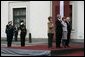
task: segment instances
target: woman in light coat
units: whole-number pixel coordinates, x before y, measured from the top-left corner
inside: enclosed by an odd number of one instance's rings
[[[54,33],[54,25],[52,19],[52,17],[50,15],[48,18],[49,23],[48,21],[48,48],[51,48],[52,46],[53,37]]]
[[[62,40],[62,44],[66,49],[66,45],[67,37],[67,26],[65,17],[63,17],[62,20],[63,31]]]

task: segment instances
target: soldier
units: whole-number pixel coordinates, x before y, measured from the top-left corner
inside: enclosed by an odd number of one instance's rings
[[[14,31],[15,41],[17,41],[18,31],[18,27],[16,25]]]
[[[8,22],[8,24],[6,25],[6,29],[5,32],[7,36],[7,47],[11,47],[13,37],[14,29],[13,24],[12,26],[12,21]]]
[[[19,30],[21,30],[20,36],[21,40],[21,45],[22,47],[25,46],[25,39],[27,31],[23,21],[22,20],[19,28]]]

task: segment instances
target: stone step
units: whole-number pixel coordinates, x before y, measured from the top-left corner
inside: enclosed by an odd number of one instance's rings
[[[72,48],[68,49],[70,48],[64,48],[66,49],[61,49],[57,50],[59,49],[55,50],[51,50],[51,56],[60,55],[68,54],[79,51],[84,51],[84,48]]]

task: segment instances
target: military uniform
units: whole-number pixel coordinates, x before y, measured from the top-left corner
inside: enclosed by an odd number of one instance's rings
[[[21,46],[25,46],[25,39],[27,31],[25,25],[23,24],[24,25],[20,25],[19,29],[21,30],[20,36],[21,40]]]
[[[17,41],[18,32],[18,28],[16,26],[14,30],[15,41]]]
[[[10,47],[11,47],[13,36],[14,31],[14,27],[11,25],[6,25],[6,30],[5,31],[7,35],[7,46]]]

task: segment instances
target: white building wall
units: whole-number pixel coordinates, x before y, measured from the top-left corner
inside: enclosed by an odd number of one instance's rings
[[[73,26],[72,30],[73,29],[71,38],[74,39],[84,39],[84,1],[72,1],[72,7],[73,5],[72,10],[72,17],[73,15],[72,20],[72,28]]]
[[[52,15],[52,10],[51,12],[52,8],[51,10],[52,4],[50,4],[50,1],[30,1],[29,11],[27,12],[29,12],[29,16],[31,17],[27,18],[30,20],[28,20],[29,24],[28,22],[29,32],[32,33],[32,38],[47,38],[47,26],[48,18],[47,20],[48,16]],[[72,16],[72,23],[73,29],[71,38],[74,39],[84,39],[84,2],[82,1],[73,1],[72,4],[73,5],[72,12],[73,10],[72,14],[73,18]],[[1,1],[1,37],[6,37],[5,31],[5,27],[8,22],[8,1]]]
[[[76,1],[71,1],[72,7],[72,28],[71,39],[76,39],[77,37],[77,20],[76,22],[77,18],[77,8],[76,4],[77,6]]]
[[[30,4],[30,32],[32,33],[32,37],[35,38],[47,38],[47,25],[48,19],[47,19],[49,15],[50,17],[50,1],[31,1]]]
[[[30,1],[30,4],[28,8],[30,9],[26,12],[29,12],[27,14],[30,16],[27,18],[28,20],[27,24],[29,25],[27,25],[28,33],[30,32],[32,34],[32,38],[47,38],[47,25],[48,19],[47,19],[49,15],[50,17],[50,1]],[[8,2],[10,1],[1,1],[1,37],[6,37],[5,30],[5,26],[7,25],[8,21]],[[12,0],[11,2],[13,2]],[[10,17],[10,16],[9,15],[9,17]]]
[[[8,2],[2,1],[1,2],[1,37],[6,37],[5,30],[6,26],[8,22]]]
[[[77,28],[78,34],[78,39],[84,39],[84,1],[78,1],[77,3],[78,9],[77,7],[78,10],[77,11],[78,15],[77,13],[77,20],[78,18],[77,22],[78,26],[77,24],[78,30]]]

